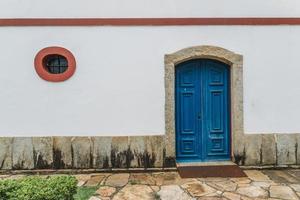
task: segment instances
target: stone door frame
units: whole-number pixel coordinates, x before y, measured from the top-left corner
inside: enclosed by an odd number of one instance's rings
[[[166,135],[165,140],[166,157],[176,157],[176,148],[175,125],[175,66],[184,61],[201,58],[217,60],[227,64],[230,66],[230,80],[231,110],[231,158],[235,154],[241,154],[239,147],[244,134],[243,123],[243,56],[241,55],[220,47],[203,45],[204,46],[196,46],[182,49],[174,53],[165,55],[165,125],[165,131]]]

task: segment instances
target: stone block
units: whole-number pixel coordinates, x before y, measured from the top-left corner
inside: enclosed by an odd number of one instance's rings
[[[92,139],[94,148],[93,149],[93,167],[97,169],[104,169],[111,168],[111,148],[112,138],[110,137],[93,137]]]
[[[145,166],[146,155],[147,151],[146,150],[146,142],[145,142],[147,137],[141,136],[134,136],[129,138],[128,140],[129,148],[134,157],[132,161],[131,162],[130,167],[137,168],[144,168]]]
[[[276,137],[277,147],[277,164],[280,165],[291,165],[296,164],[296,134],[276,134],[275,137]]]
[[[111,149],[111,164],[112,168],[129,168],[130,166],[130,164],[133,159],[133,155],[129,148],[128,141],[128,137],[114,137],[112,138]]]
[[[6,170],[12,168],[12,138],[0,138],[0,164],[1,162],[0,169]]]
[[[91,168],[93,167],[92,150],[93,149],[91,139],[90,137],[74,137],[76,138],[72,138],[72,146],[73,164],[73,168],[82,169],[86,169]]]
[[[244,137],[245,143],[245,165],[255,165],[253,166],[260,165],[261,163],[261,155],[262,139],[262,135],[258,134],[252,134],[254,135],[248,134],[247,136],[247,133]]]
[[[15,137],[13,140],[12,156],[13,164],[13,169],[19,169],[17,170],[26,169],[33,169],[34,167],[34,160],[33,147],[32,138],[28,137]]]
[[[245,136],[243,132],[239,130],[234,130],[232,134],[233,135],[232,142],[232,150],[233,154],[234,162],[239,165],[245,165],[245,161],[246,157],[245,152],[246,154],[245,145]]]
[[[296,153],[297,151],[296,160],[296,164],[299,165],[300,165],[300,134],[297,134],[296,139],[297,139],[296,144]]]
[[[147,161],[145,165],[146,168],[163,167],[164,160],[163,162],[164,156],[163,157],[164,149],[164,136],[147,136],[146,145],[147,157],[148,157]]]
[[[275,138],[274,134],[263,134],[262,137],[262,164],[265,165],[275,165],[276,163],[276,145]]]
[[[56,169],[67,169],[72,168],[72,152],[71,137],[53,137],[53,167]]]
[[[33,144],[34,162],[35,169],[47,169],[52,168],[53,164],[53,139],[50,137],[33,137],[32,140]]]

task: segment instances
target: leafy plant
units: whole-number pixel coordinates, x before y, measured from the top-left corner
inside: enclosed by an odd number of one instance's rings
[[[26,200],[74,200],[74,194],[76,194],[77,185],[77,181],[75,177],[69,176],[54,176],[46,178],[43,178],[36,176],[17,180],[0,180],[0,200],[21,200],[19,199]]]

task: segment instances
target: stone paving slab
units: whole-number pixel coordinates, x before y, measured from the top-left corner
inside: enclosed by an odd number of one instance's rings
[[[125,186],[128,182],[129,178],[130,175],[127,173],[119,173],[121,174],[115,173],[117,174],[114,174],[108,177],[106,181],[105,180],[105,185],[111,186],[114,187],[121,187]]]
[[[241,178],[191,178],[185,179],[181,178],[177,172],[129,173],[105,173],[83,174],[74,175],[78,181],[78,187],[89,186],[97,186],[98,190],[90,200],[178,200],[228,200],[300,200],[300,170],[243,170],[249,177]],[[0,175],[0,179],[16,179],[24,177],[24,175]]]
[[[88,181],[87,179],[87,181],[84,185],[84,186],[91,187],[97,186],[100,185],[101,181],[105,178],[105,175],[93,175],[93,177],[92,175]]]
[[[286,170],[288,174],[289,173],[291,176],[295,177],[299,182],[300,180],[300,170],[298,169],[296,170]]]
[[[275,182],[280,183],[290,183],[288,184],[295,183],[300,183],[300,171],[296,170],[295,171],[291,170],[264,170],[261,172],[265,174],[269,177]]]
[[[290,187],[286,186],[271,186],[270,189],[270,195],[272,198],[276,198],[288,200],[297,200],[299,199],[296,194]]]

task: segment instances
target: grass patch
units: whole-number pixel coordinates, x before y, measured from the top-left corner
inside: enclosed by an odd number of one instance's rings
[[[94,193],[95,195],[95,193],[98,188],[99,187],[79,187],[77,188],[77,192],[74,196],[74,199],[77,200],[88,200]]]

